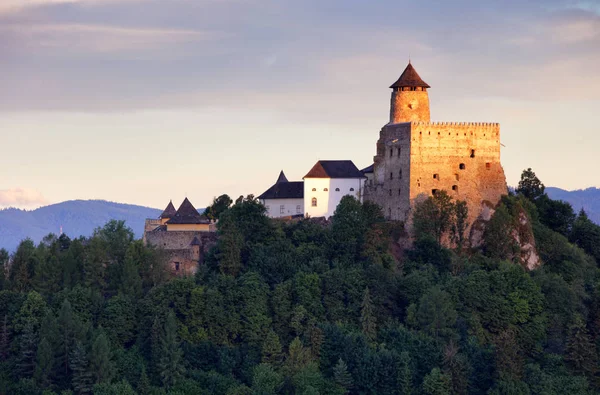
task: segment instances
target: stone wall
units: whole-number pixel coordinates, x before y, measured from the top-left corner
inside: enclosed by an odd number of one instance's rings
[[[177,275],[191,274],[195,273],[197,266],[203,263],[205,254],[217,243],[217,232],[173,231],[157,230],[145,233],[145,241],[148,245],[152,245],[165,251],[171,271]],[[200,245],[195,252],[194,247],[190,245],[195,236],[200,240]],[[176,270],[176,262],[180,265],[179,270]]]
[[[428,93],[425,89],[418,91],[393,91],[391,96],[390,117],[390,123],[413,122],[417,122],[421,121],[426,122],[430,122],[430,109]]]
[[[469,219],[472,223],[478,216],[484,200],[494,205],[507,190],[504,172],[500,163],[500,124],[490,123],[450,123],[413,122],[409,123],[387,124],[381,131],[377,146],[377,154],[374,158],[373,184],[365,185],[365,198],[379,204],[383,208],[384,214],[388,219],[407,221],[410,217],[410,209],[418,199],[429,196],[437,191],[444,190],[453,198],[467,201],[469,209]]]

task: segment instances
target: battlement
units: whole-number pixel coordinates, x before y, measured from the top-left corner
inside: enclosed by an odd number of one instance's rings
[[[411,125],[419,126],[424,127],[422,126],[429,127],[446,127],[450,126],[454,127],[479,128],[483,127],[496,128],[500,127],[499,123],[475,122],[411,122]]]

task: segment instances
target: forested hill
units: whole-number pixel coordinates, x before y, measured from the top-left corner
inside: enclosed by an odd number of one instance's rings
[[[581,190],[577,190],[569,191],[554,187],[547,187],[546,192],[551,199],[562,200],[570,203],[577,212],[582,208],[585,210],[589,218],[597,224],[600,224],[600,189],[596,188],[589,188]]]
[[[145,218],[157,218],[161,210],[141,206],[117,203],[100,200],[73,200],[43,207],[32,211],[21,210],[12,208],[0,210],[0,247],[12,251],[16,248],[20,241],[26,238],[31,238],[36,244],[45,236],[50,233],[58,234],[62,225],[63,232],[73,238],[80,236],[90,236],[95,228],[102,226],[112,219],[125,220],[128,226],[133,229],[137,238],[142,236]]]

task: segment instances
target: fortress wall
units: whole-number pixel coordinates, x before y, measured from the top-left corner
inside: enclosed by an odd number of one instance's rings
[[[445,190],[454,199],[467,201],[469,209],[469,219],[472,223],[480,213],[482,200],[496,204],[502,195],[508,193],[504,172],[500,162],[500,126],[496,123],[455,123],[451,122],[433,123],[412,123],[410,165],[410,197],[411,203],[420,196],[430,196],[434,190]]]

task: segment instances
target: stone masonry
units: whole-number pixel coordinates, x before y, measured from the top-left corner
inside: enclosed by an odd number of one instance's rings
[[[411,64],[393,86],[390,115],[390,122],[381,129],[372,174],[368,178],[365,188],[364,198],[380,205],[388,219],[410,222],[410,212],[415,202],[443,190],[455,199],[467,201],[470,223],[475,222],[485,204],[494,206],[507,191],[505,176],[500,161],[500,125],[495,123],[430,122],[429,103],[427,91],[428,85],[420,79]]]

